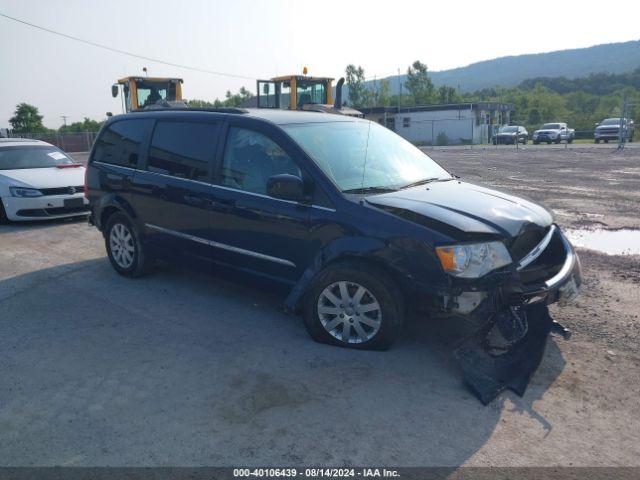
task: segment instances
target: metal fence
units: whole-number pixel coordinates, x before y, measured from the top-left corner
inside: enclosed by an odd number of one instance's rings
[[[89,152],[97,135],[97,132],[79,132],[77,133],[25,133],[21,134],[11,133],[7,136],[10,138],[24,138],[40,140],[54,145],[66,152]]]

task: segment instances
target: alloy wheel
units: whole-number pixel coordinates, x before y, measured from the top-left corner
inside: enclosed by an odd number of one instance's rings
[[[327,332],[335,338],[345,343],[363,343],[372,339],[379,331],[382,320],[382,309],[377,299],[368,289],[357,283],[345,281],[341,281],[330,284],[322,291],[318,299],[317,308],[318,316],[322,325]]]
[[[130,268],[134,262],[135,247],[133,235],[126,226],[121,223],[115,223],[111,229],[109,239],[109,244],[113,258],[119,267],[126,269]]]

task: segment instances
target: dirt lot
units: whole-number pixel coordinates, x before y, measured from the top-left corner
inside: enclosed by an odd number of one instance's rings
[[[121,278],[108,266],[100,234],[80,221],[0,227],[0,465],[352,465],[443,466],[640,465],[640,318],[640,257],[606,256],[586,250],[580,250],[585,279],[582,295],[574,306],[552,309],[555,317],[574,331],[572,340],[551,339],[542,364],[522,399],[509,391],[485,408],[465,389],[450,351],[457,343],[456,325],[412,319],[403,338],[388,352],[357,352],[316,344],[309,340],[299,319],[282,314],[278,308],[283,297],[218,278],[168,267],[138,281]],[[560,226],[640,227],[640,148],[631,148],[620,155],[610,148],[512,148],[428,150],[429,154],[463,178],[529,196],[555,209]]]

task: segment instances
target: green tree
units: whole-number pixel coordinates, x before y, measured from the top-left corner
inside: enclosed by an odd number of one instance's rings
[[[391,104],[390,85],[388,80],[382,79],[376,94],[376,100],[375,102],[377,106],[388,106]]]
[[[14,115],[9,121],[15,133],[42,133],[47,131],[42,122],[43,116],[39,114],[38,108],[26,103],[21,103],[16,106],[16,109]]]
[[[457,92],[455,88],[450,86],[443,85],[437,89],[437,97],[438,103],[442,104],[446,104],[455,103],[459,101],[459,97]]]
[[[91,132],[98,132],[101,127],[103,122],[99,122],[85,117],[82,122],[75,122],[69,125],[63,126],[58,129],[58,133],[68,133]]]
[[[427,65],[417,60],[412,65],[408,67],[405,85],[409,93],[410,101],[413,105],[428,104],[434,102],[434,86],[428,74]]]
[[[192,99],[184,101],[189,108],[211,108],[215,107],[214,103],[205,100],[197,99]]]
[[[212,102],[207,100],[195,99],[188,100],[185,102],[189,108],[213,108],[238,107],[254,96],[249,90],[242,86],[237,93],[233,93],[229,90],[227,91],[223,100],[217,98]]]
[[[357,67],[350,63],[345,70],[346,83],[349,89],[349,98],[351,105],[357,108],[369,106],[371,103],[371,93],[364,84],[365,77],[363,68],[360,66]]]

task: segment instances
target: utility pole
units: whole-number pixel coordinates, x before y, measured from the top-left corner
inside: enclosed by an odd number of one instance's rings
[[[66,131],[67,124],[67,120],[68,116],[64,115],[62,115],[61,118],[62,118],[65,129]]]

